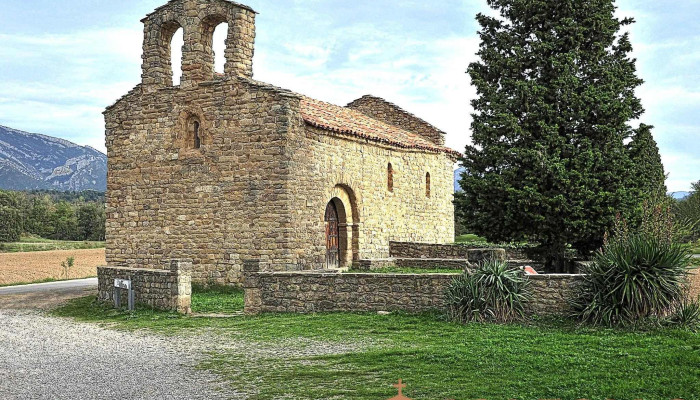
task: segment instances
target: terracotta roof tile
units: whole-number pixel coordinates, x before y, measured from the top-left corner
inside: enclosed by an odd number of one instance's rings
[[[358,111],[313,99],[306,97],[302,97],[301,104],[301,113],[305,122],[312,126],[339,134],[353,136],[397,147],[447,153],[454,156],[460,156],[460,153],[447,147],[437,145],[418,135],[374,119]]]

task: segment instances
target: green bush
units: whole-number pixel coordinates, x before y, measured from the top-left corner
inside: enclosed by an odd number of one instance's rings
[[[684,299],[674,312],[670,316],[667,321],[668,325],[694,331],[700,328],[700,297],[695,300]]]
[[[448,309],[448,316],[451,320],[462,323],[474,321],[483,322],[510,322],[523,318],[526,304],[531,298],[528,282],[523,276],[520,270],[509,266],[505,261],[485,261],[479,265],[475,271],[465,273],[453,280],[447,291],[446,298]]]
[[[635,323],[649,317],[663,318],[673,312],[683,298],[690,257],[688,251],[682,246],[648,234],[634,234],[622,236],[607,243],[595,256],[593,262],[584,268],[585,278],[571,304],[576,317],[585,322],[611,326]]]

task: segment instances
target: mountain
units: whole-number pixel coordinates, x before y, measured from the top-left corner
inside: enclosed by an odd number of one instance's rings
[[[670,193],[670,196],[674,198],[674,199],[681,200],[690,195],[692,193],[685,191],[681,191],[677,192],[674,192]]]
[[[460,186],[459,181],[461,177],[462,172],[466,171],[465,170],[462,166],[454,171],[454,190],[455,192],[462,191],[461,187]]]
[[[65,191],[76,191],[89,190],[106,191],[107,159],[106,155],[89,146],[80,146],[66,140],[39,134],[28,133],[0,125],[0,189],[17,190],[47,189]]]

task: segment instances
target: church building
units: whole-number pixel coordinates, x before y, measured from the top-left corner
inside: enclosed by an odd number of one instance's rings
[[[258,259],[262,269],[273,271],[312,270],[347,267],[362,260],[389,258],[389,242],[451,243],[454,239],[453,167],[459,154],[444,146],[444,133],[421,119],[378,97],[363,96],[343,108],[252,79],[256,13],[250,7],[224,0],[172,0],[144,18],[142,82],[105,111],[108,166],[107,219],[107,261],[109,265],[153,269],[168,268],[169,259],[192,259],[194,282],[241,283],[243,260]],[[224,74],[215,73],[212,41],[215,28],[222,23],[228,24]],[[180,27],[184,32],[181,82],[174,86],[171,64],[171,40]]]

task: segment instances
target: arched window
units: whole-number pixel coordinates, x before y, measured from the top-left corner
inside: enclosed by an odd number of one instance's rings
[[[228,23],[223,23],[219,24],[214,30],[213,35],[212,45],[212,49],[214,56],[214,72],[216,73],[223,74],[226,61],[225,55],[226,43],[229,27]]]
[[[430,198],[431,196],[431,177],[429,171],[427,174],[426,172],[425,185],[426,197]]]
[[[200,117],[195,114],[191,114],[187,117],[186,124],[186,133],[185,137],[184,146],[189,149],[200,149],[202,145],[203,141],[202,123]]]
[[[391,163],[389,163],[387,169],[387,184],[388,190],[389,192],[393,192],[394,188],[393,169],[393,167]]]
[[[194,136],[193,140],[195,149],[199,149],[201,146],[201,141],[200,134],[199,130],[200,130],[200,122],[195,120],[193,123],[193,131]]]
[[[182,74],[182,50],[184,43],[184,32],[183,28],[178,28],[173,35],[171,39],[170,48],[170,60],[172,71],[172,84],[176,86],[180,85]]]

